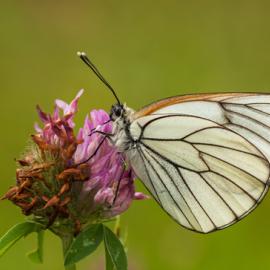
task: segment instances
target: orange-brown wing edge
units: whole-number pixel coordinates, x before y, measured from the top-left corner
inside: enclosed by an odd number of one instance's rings
[[[237,96],[241,97],[245,96],[262,94],[264,93],[240,93],[234,92],[232,93],[214,93],[196,94],[192,94],[175,96],[163,99],[152,103],[144,107],[138,111],[134,114],[134,119],[140,118],[140,117],[152,114],[153,113],[158,110],[167,106],[184,102],[194,101],[205,100],[221,101],[226,99],[229,98]]]

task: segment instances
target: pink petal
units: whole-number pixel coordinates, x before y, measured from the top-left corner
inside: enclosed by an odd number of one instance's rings
[[[134,197],[135,200],[139,200],[150,199],[151,197],[147,195],[140,192],[135,192]]]

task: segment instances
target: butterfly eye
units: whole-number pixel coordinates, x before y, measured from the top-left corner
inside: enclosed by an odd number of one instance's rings
[[[111,118],[114,120],[117,118],[122,116],[123,108],[123,106],[118,104],[114,105],[113,104],[111,111]]]

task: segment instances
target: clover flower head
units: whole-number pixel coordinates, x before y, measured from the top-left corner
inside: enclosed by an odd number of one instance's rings
[[[106,135],[112,133],[112,125],[108,114],[102,110],[92,110],[86,118],[83,126],[76,135],[74,117],[78,110],[78,101],[83,93],[82,89],[70,104],[60,100],[56,100],[54,110],[52,114],[45,113],[38,105],[37,109],[42,125],[35,124],[36,135],[32,135],[33,143],[19,161],[16,176],[16,185],[9,190],[4,197],[20,207],[25,215],[32,215],[33,219],[43,224],[59,235],[63,229],[76,234],[87,224],[101,222],[118,215],[127,210],[133,200],[148,198],[144,194],[135,192],[134,181],[135,176],[131,168],[126,164],[124,156],[112,145]]]

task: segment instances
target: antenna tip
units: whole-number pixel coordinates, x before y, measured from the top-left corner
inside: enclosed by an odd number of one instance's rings
[[[87,53],[83,52],[78,51],[77,54],[79,57],[86,56],[86,54]]]

